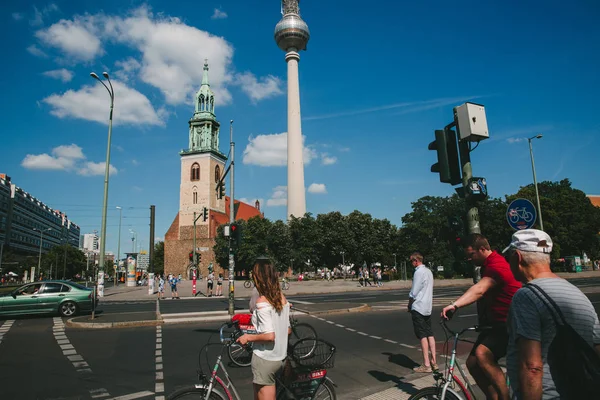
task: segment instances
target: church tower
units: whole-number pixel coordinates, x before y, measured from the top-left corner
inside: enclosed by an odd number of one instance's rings
[[[189,142],[188,149],[180,151],[181,161],[179,223],[180,227],[193,227],[193,212],[200,214],[205,206],[209,209],[209,213],[214,212],[225,213],[225,199],[217,199],[216,185],[223,173],[226,160],[226,156],[219,151],[219,135],[220,125],[215,116],[214,94],[210,87],[208,74],[209,70],[207,60],[205,60],[202,82],[201,86],[195,96],[195,108],[193,116],[189,121]],[[209,238],[207,226],[209,221],[198,219],[197,224],[197,233],[206,229],[206,233],[201,237]]]

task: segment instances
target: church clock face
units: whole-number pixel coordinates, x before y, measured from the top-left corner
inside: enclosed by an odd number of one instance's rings
[[[217,166],[215,166],[215,183],[217,183],[219,182],[221,177],[220,174],[220,168],[217,164]]]

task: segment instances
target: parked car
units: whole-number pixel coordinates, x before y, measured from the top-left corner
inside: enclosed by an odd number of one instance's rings
[[[73,282],[56,280],[54,281],[44,281],[36,282],[24,285],[16,289],[11,292],[0,295],[0,315],[22,315],[56,313],[64,317],[72,317],[82,312],[91,311],[93,304],[93,290]]]

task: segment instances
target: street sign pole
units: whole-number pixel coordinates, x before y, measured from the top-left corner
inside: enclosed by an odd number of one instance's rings
[[[229,237],[229,315],[233,316],[235,312],[235,286],[234,282],[235,276],[235,262],[233,253],[231,235]],[[234,193],[234,168],[235,170],[234,156],[235,144],[233,140],[233,119],[230,122],[230,146],[231,160],[230,165],[231,169],[230,182],[230,227],[235,221],[235,217],[234,210],[235,212]]]

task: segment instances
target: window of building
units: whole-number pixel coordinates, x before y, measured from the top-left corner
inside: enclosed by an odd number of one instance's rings
[[[197,204],[198,200],[197,192],[195,190],[193,193],[193,204]]]
[[[200,167],[198,163],[194,163],[191,168],[191,179],[192,181],[196,181],[200,179]]]

